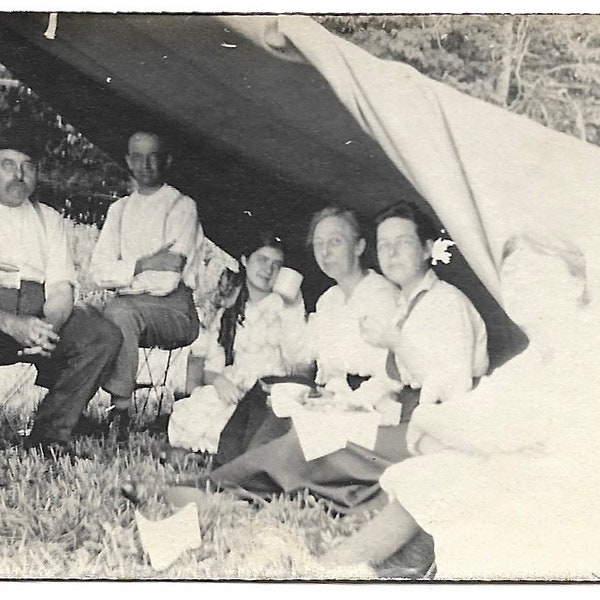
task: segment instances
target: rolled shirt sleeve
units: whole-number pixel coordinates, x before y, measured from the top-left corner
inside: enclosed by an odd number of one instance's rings
[[[120,226],[125,199],[121,199],[110,207],[103,227],[101,231],[93,253],[90,265],[90,273],[93,283],[102,288],[123,288],[129,286],[133,280],[137,258],[131,258],[124,260],[120,258],[121,238]]]
[[[50,287],[56,284],[63,283],[68,283],[74,287],[76,283],[76,276],[72,253],[65,220],[54,210],[44,206],[44,217],[48,242],[48,250],[45,281],[46,286]]]
[[[200,244],[203,238],[203,232],[198,223],[197,209],[194,201],[190,198],[186,196],[182,196],[180,200],[176,201],[172,209],[167,217],[167,222],[165,232],[165,242],[175,241],[169,251],[184,256],[186,260],[186,265],[192,263],[195,256],[197,245]]]

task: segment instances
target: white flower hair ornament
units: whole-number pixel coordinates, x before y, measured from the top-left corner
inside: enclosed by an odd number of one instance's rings
[[[452,257],[452,253],[448,249],[449,247],[457,245],[453,241],[439,237],[434,242],[432,247],[431,258],[431,262],[434,266],[441,262],[448,265]]]

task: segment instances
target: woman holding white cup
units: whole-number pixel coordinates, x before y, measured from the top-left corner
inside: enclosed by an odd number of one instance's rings
[[[212,452],[218,451],[226,459],[241,452],[239,445],[244,439],[248,422],[260,422],[266,409],[265,395],[257,381],[267,375],[284,376],[292,372],[303,352],[302,342],[305,319],[304,304],[297,284],[284,286],[285,300],[273,290],[284,260],[282,240],[269,231],[259,231],[251,236],[240,258],[241,267],[245,274],[244,281],[235,301],[231,306],[223,308],[214,320],[211,330],[203,334],[192,346],[191,354],[205,354],[204,381],[194,389],[190,397],[175,403],[169,426],[169,440],[172,446]]]
[[[300,289],[303,279],[303,275],[291,268],[283,266],[279,269],[277,277],[273,286],[273,291],[281,296],[286,303],[293,304],[300,300]]]

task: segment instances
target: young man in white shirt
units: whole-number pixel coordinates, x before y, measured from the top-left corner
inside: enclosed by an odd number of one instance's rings
[[[103,314],[120,328],[124,341],[113,371],[103,387],[112,395],[114,428],[118,442],[127,441],[129,422],[129,407],[135,385],[140,347],[158,347],[169,349],[190,345],[198,336],[199,324],[192,294],[195,283],[194,262],[196,250],[202,232],[199,226],[195,202],[165,182],[165,174],[171,163],[171,158],[158,134],[140,131],[130,136],[126,161],[135,181],[136,190],[129,196],[120,199],[111,206],[92,257],[91,274],[96,284],[103,288],[116,290],[116,296],[107,303]]]
[[[67,451],[72,432],[88,402],[104,381],[116,358],[122,341],[119,329],[91,307],[74,307],[75,272],[63,219],[54,209],[30,199],[36,185],[38,168],[35,160],[40,151],[35,132],[16,126],[0,132],[0,366],[29,361],[39,370],[36,383],[50,390],[37,410],[33,429],[27,441],[28,446],[40,446],[46,457]]]

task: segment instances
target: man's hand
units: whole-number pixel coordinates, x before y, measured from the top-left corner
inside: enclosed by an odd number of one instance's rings
[[[226,377],[222,375],[218,375],[214,380],[212,384],[215,388],[220,398],[224,401],[230,404],[237,404],[241,395],[239,389]]]
[[[182,272],[185,261],[185,257],[169,250],[176,242],[172,241],[159,249],[156,253],[139,259],[136,264],[135,271],[135,275],[147,270]]]
[[[365,316],[360,319],[360,332],[364,340],[374,346],[385,348],[389,350],[394,350],[398,339],[398,330],[391,322],[387,323],[369,316]]]
[[[59,340],[59,336],[54,331],[52,325],[36,317],[30,316],[24,317],[12,315],[5,315],[3,321],[4,325],[3,330],[7,335],[11,337],[20,344],[23,348],[18,355],[33,355],[50,356],[51,352],[55,349],[56,344]]]

